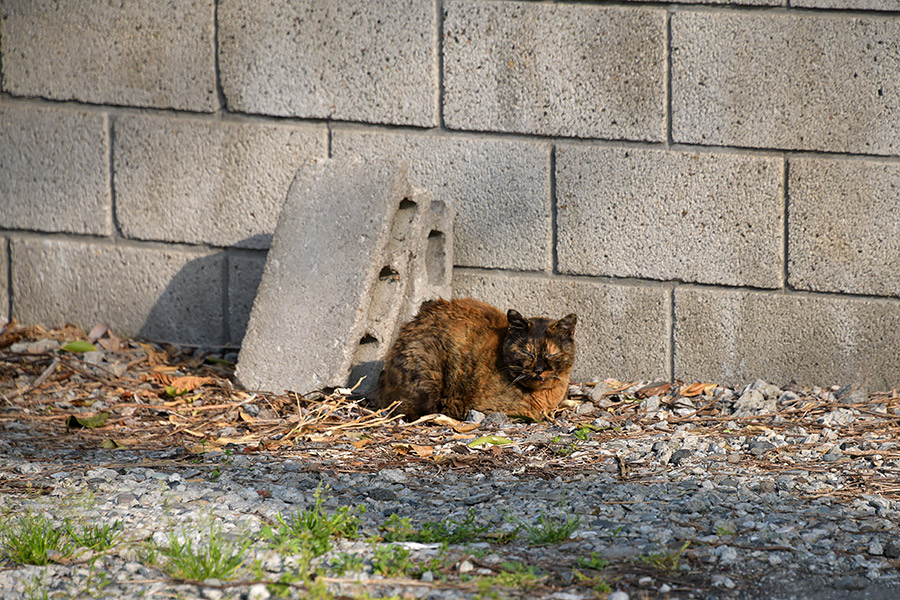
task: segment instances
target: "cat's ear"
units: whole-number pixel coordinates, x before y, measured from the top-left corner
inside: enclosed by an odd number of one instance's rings
[[[555,332],[565,335],[570,338],[574,338],[574,331],[577,320],[577,315],[573,313],[566,316],[552,324],[549,329]]]
[[[515,310],[511,309],[507,311],[508,326],[510,330],[519,330],[526,331],[531,328],[531,323]]]

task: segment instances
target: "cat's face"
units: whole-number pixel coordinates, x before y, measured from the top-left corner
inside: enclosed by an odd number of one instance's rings
[[[574,313],[556,321],[545,318],[525,318],[514,309],[507,312],[508,328],[502,349],[504,363],[516,384],[534,390],[552,387],[563,373],[568,373],[574,363],[575,354],[574,331],[577,318]]]

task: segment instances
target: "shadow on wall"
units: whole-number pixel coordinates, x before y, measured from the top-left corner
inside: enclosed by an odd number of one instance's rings
[[[271,239],[271,235],[257,235],[242,240],[227,250],[215,252],[186,262],[172,275],[146,315],[142,325],[136,335],[144,338],[175,343],[219,347],[224,346],[239,347],[245,334],[252,307],[265,265],[266,255],[265,250],[249,250],[245,248],[266,247]],[[157,272],[164,272],[166,268],[160,268]],[[134,287],[141,287],[139,282]]]

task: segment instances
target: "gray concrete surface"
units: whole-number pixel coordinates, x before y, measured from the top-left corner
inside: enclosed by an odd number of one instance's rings
[[[9,268],[8,239],[0,235],[0,318],[8,320],[10,316],[9,307]]]
[[[285,201],[244,338],[236,373],[242,385],[250,389],[311,391],[320,388],[346,385],[354,367],[354,375],[371,375],[380,354],[385,351],[396,328],[411,277],[412,261],[418,249],[424,248],[432,218],[430,214],[431,194],[409,183],[406,166],[392,161],[314,160],[299,170]]]
[[[327,132],[324,126],[224,121],[220,119],[143,116],[121,116],[115,120],[115,170],[117,219],[123,234],[130,238],[257,248],[267,247],[289,186],[299,166],[310,157],[326,157]]]
[[[776,13],[766,14],[738,12],[678,12],[672,15],[672,135],[675,142],[893,155],[900,151],[900,88],[893,84],[900,69],[900,32],[893,18]]]
[[[16,95],[104,104],[170,108],[210,113],[219,107],[216,87],[214,43],[214,0],[172,0],[166,3],[148,2],[105,3],[88,0],[70,0],[60,3],[49,0],[10,0],[0,5],[0,41],[3,57],[3,91]]]
[[[791,158],[789,165],[789,251],[788,282],[795,288],[900,297],[900,164],[855,160],[836,160],[824,158]]]
[[[550,149],[547,143],[499,140],[367,132],[354,128],[336,127],[331,151],[335,157],[372,157],[395,158],[408,161],[411,178],[434,194],[435,199],[455,206],[455,260],[457,265],[526,270],[549,270],[551,266],[551,244],[552,234],[550,194]]]
[[[665,40],[666,22],[665,11],[655,9],[450,0],[445,3],[444,36],[444,119],[448,128],[588,137],[663,141],[666,135],[666,109],[665,86],[666,61]]]
[[[897,301],[815,296],[774,292],[731,291],[703,288],[680,287],[675,290],[675,376],[686,381],[706,381],[738,385],[763,375],[771,382],[780,385],[793,381],[807,385],[857,384],[869,390],[888,390],[897,385],[897,374],[900,368],[900,305]]]
[[[239,346],[244,337],[254,301],[262,276],[266,260],[266,253],[262,251],[228,251],[228,317],[229,345]]]
[[[11,246],[12,288],[12,316],[21,323],[38,323],[51,327],[73,322],[87,330],[99,323],[108,323],[113,330],[124,335],[196,344],[223,344],[224,302],[222,284],[224,253],[174,247],[139,247],[112,243],[104,240],[87,241],[12,237]]]
[[[801,8],[846,9],[870,10],[893,11],[900,11],[900,4],[895,0],[791,0],[791,6]]]
[[[514,308],[526,316],[538,315],[559,318],[573,312],[579,316],[576,331],[577,353],[573,379],[590,381],[610,377],[644,379],[669,378],[669,352],[670,290],[663,286],[619,285],[609,284],[583,279],[553,279],[540,275],[522,275],[476,272],[464,269],[454,272],[454,293],[456,297],[470,296],[492,304],[504,311]]]
[[[689,281],[774,288],[780,287],[783,274],[783,160],[779,157],[759,157],[723,153],[705,154],[636,149],[594,148],[560,144],[556,154],[558,257],[560,270],[567,273]]]
[[[397,318],[397,327],[390,337],[388,344],[395,338],[400,326],[413,318],[424,301],[440,298],[448,299],[452,297],[452,278],[454,263],[454,245],[453,241],[454,223],[454,208],[452,203],[431,199],[426,224],[426,236],[423,247],[418,249],[411,263],[409,285],[404,297],[403,304]]]
[[[0,104],[0,228],[104,235],[111,233],[112,224],[109,161],[109,139],[107,118],[104,114],[62,107],[40,108],[29,106]]]
[[[305,0],[260,3],[253,0],[225,0],[219,7],[219,61],[222,85],[229,108],[235,111],[275,115],[422,126],[437,125],[437,56],[433,28],[435,20],[434,3],[391,0],[375,3],[361,3],[344,0],[328,2]]]

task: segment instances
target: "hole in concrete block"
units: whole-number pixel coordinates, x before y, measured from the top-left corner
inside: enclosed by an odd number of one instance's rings
[[[391,235],[393,239],[402,241],[406,239],[411,232],[411,227],[416,215],[418,209],[418,205],[408,198],[404,198],[399,205],[393,221]]]
[[[370,333],[366,333],[360,341],[360,345],[373,344],[377,344],[378,340],[375,336]]]
[[[425,261],[427,276],[429,285],[438,286],[442,284],[445,279],[446,237],[442,232],[433,230],[429,234],[427,242]]]
[[[389,265],[384,267],[383,267],[379,274],[379,281],[399,281],[400,277],[398,272]]]

